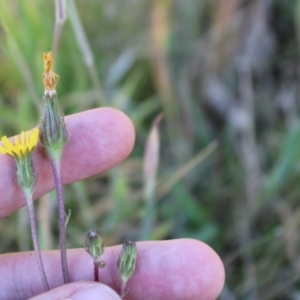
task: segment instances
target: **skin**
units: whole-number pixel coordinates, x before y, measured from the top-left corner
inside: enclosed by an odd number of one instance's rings
[[[136,266],[136,271],[127,284],[128,291],[124,299],[131,300],[137,299],[160,300],[193,299],[212,300],[217,298],[223,287],[225,275],[223,265],[217,254],[208,246],[198,241],[190,239],[179,239],[179,240],[144,242],[137,242],[138,256]],[[100,270],[100,283],[93,282],[93,263],[91,257],[82,249],[72,249],[68,251],[68,261],[72,284],[62,285],[59,251],[44,251],[42,255],[51,291],[44,293],[36,264],[35,257],[32,252],[0,254],[0,299],[18,299],[53,300],[70,299],[74,300],[89,299],[120,299],[117,293],[121,287],[117,272],[116,263],[121,249],[121,245],[106,248],[102,258],[106,263],[106,267]],[[66,123],[69,134],[69,141],[64,151],[62,168],[64,184],[84,179],[108,170],[124,160],[131,152],[134,142],[134,129],[130,120],[122,112],[109,108],[101,108],[92,110],[66,117]],[[0,218],[7,216],[25,205],[24,197],[13,178],[15,178],[15,167],[13,159],[0,154]],[[34,162],[35,170],[38,176],[34,198],[38,198],[54,188],[50,164],[42,149],[38,147],[34,155]]]

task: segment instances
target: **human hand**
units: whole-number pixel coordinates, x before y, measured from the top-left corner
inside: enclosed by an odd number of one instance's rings
[[[209,300],[216,299],[221,291],[224,281],[224,271],[222,262],[214,251],[206,245],[196,240],[182,239],[178,240],[153,242],[137,242],[138,255],[135,273],[126,285],[128,292],[125,299],[158,299],[196,299]],[[68,260],[70,275],[72,283],[63,286],[60,262],[60,256],[58,251],[44,251],[42,255],[48,281],[52,290],[42,294],[43,288],[36,263],[35,257],[32,252],[4,254],[0,256],[0,299],[27,299],[36,295],[35,300],[88,299],[121,299],[113,290],[119,291],[120,284],[116,266],[117,259],[121,251],[121,246],[107,247],[101,259],[106,262],[106,267],[99,270],[99,277],[102,284],[93,282],[93,261],[84,249],[74,249],[68,250]],[[64,150],[62,168],[64,184],[84,179],[108,170],[125,159],[132,149],[134,141],[134,132],[133,127],[129,119],[119,111],[108,108],[101,108],[66,117],[66,122],[70,140]],[[0,192],[1,196],[0,211],[0,219],[8,215],[25,205],[25,200],[22,192],[12,178],[16,178],[14,161],[8,157],[0,155]],[[34,156],[35,170],[38,176],[34,198],[40,197],[54,188],[50,164],[42,150],[39,146]]]

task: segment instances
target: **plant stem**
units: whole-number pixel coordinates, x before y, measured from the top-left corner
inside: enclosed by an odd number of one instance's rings
[[[126,284],[126,282],[122,281],[121,286],[121,290],[120,297],[123,298],[124,298],[126,294],[125,290]]]
[[[61,156],[62,152],[61,150],[54,153],[49,153],[51,158],[51,162],[54,176],[55,183],[57,196],[58,214],[59,224],[59,239],[61,258],[62,269],[64,282],[65,284],[70,282],[69,275],[67,260],[66,247],[66,225],[65,221],[64,194],[62,181],[61,174]]]
[[[79,49],[80,48],[83,58],[84,62],[88,69],[89,75],[97,95],[98,101],[98,105],[103,106],[105,103],[101,85],[98,77],[94,62],[94,56],[86,35],[81,22],[76,6],[73,0],[69,0],[67,3],[67,8],[70,20]]]
[[[94,262],[94,278],[95,282],[99,282],[99,269],[98,264],[96,260],[92,261]]]
[[[34,248],[35,253],[38,264],[39,271],[40,273],[44,288],[46,291],[50,290],[48,282],[46,276],[39,246],[37,234],[36,223],[36,219],[34,207],[33,203],[32,194],[31,188],[25,189],[27,188],[23,188],[24,194],[25,192],[26,201],[28,209],[30,224],[32,237]]]
[[[52,48],[53,52],[53,56],[56,57],[57,52],[59,44],[61,37],[62,28],[64,23],[66,19],[66,14],[65,9],[64,0],[56,0],[55,3],[55,12],[56,10],[55,17],[55,24],[53,42],[53,46]]]

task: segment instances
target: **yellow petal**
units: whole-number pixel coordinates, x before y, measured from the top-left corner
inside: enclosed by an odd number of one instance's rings
[[[21,149],[22,153],[25,153],[26,151],[25,135],[25,133],[23,130],[21,133]]]
[[[1,154],[5,154],[16,158],[20,158],[24,157],[24,155],[30,154],[35,148],[38,141],[39,133],[39,128],[35,128],[31,131],[21,132],[20,136],[15,136],[14,138],[14,142],[10,142],[8,138],[6,136],[2,137],[1,141],[3,142],[4,146],[0,146],[0,152]]]
[[[6,136],[3,136],[1,140],[3,143],[5,145],[7,154],[14,156],[13,152],[12,151],[13,147],[12,145]]]
[[[7,150],[4,148],[0,146],[0,153],[6,155],[7,154]]]
[[[36,146],[38,140],[39,130],[40,129],[36,128],[31,132],[31,138],[30,147],[31,149],[29,150],[33,150]]]
[[[21,152],[20,144],[18,138],[18,136],[16,136],[14,137],[15,145],[13,148],[14,153],[15,152],[17,156],[21,157],[22,153]]]

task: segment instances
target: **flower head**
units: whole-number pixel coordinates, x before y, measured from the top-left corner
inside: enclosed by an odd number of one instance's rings
[[[56,87],[59,77],[56,73],[52,72],[51,69],[53,61],[53,56],[52,52],[46,52],[43,54],[44,66],[43,82],[44,84],[45,92],[48,92],[55,91]]]
[[[5,135],[1,140],[4,146],[0,146],[0,153],[11,157],[15,159],[16,164],[17,168],[17,175],[19,186],[24,190],[28,190],[32,192],[36,179],[34,172],[32,161],[32,154],[36,146],[38,139],[40,129],[36,128],[31,131],[22,132],[20,137],[16,136],[15,135],[13,144]]]
[[[16,136],[14,138],[14,143],[11,142],[5,135],[1,140],[4,145],[4,147],[0,146],[0,153],[6,155],[10,156],[17,159],[19,158],[21,159],[25,156],[32,153],[34,150],[36,146],[38,139],[39,134],[39,130],[40,129],[36,128],[31,131],[25,131],[27,132],[22,131],[20,137]]]

